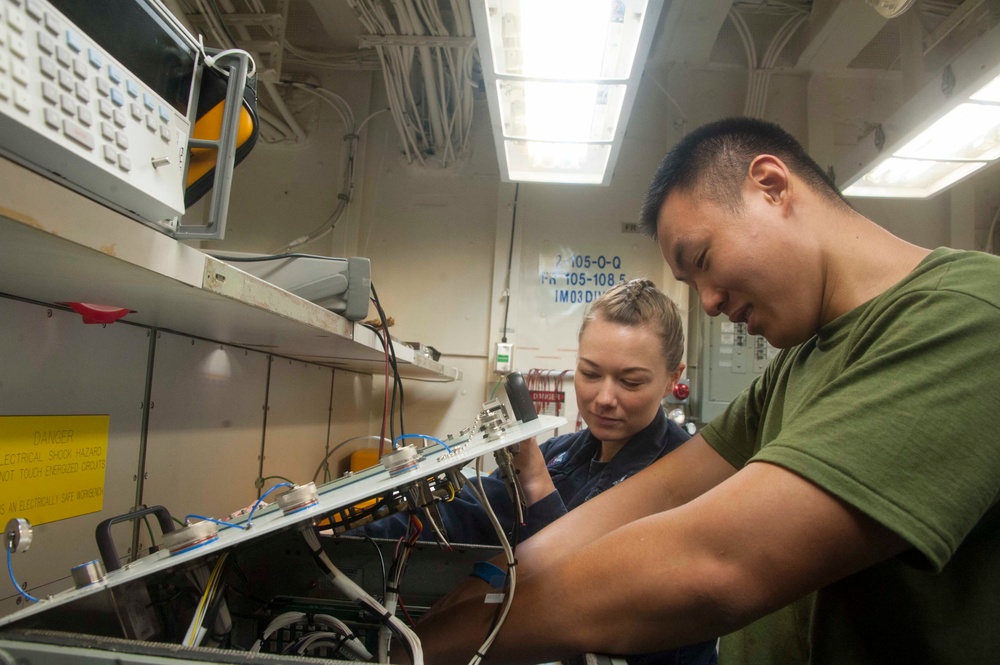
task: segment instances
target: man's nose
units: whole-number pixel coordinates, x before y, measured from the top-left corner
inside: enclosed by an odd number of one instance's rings
[[[704,311],[710,316],[714,317],[724,312],[724,307],[727,300],[726,292],[723,289],[715,287],[703,287],[698,290]]]

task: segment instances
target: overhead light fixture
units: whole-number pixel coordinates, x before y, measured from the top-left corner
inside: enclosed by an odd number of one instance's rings
[[[663,0],[472,0],[471,4],[501,174],[504,181],[609,184],[661,8]]]
[[[1000,157],[1000,25],[981,37],[945,68],[941,76],[919,92],[888,119],[879,125],[873,135],[860,143],[834,169],[845,196],[927,198],[953,185],[983,168],[995,163]]]
[[[867,4],[871,6],[882,16],[890,19],[899,16],[912,6],[915,0],[867,0]]]

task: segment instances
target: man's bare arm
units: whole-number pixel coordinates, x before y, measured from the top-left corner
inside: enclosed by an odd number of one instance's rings
[[[794,473],[770,464],[753,463],[713,489],[675,509],[640,518],[561,557],[557,564],[540,570],[518,583],[510,616],[490,654],[503,663],[538,662],[584,652],[641,653],[690,643],[731,631],[837,579],[901,552],[908,545],[897,535]],[[482,596],[467,599],[432,617],[418,628],[429,663],[467,662],[485,635],[496,606],[482,604]]]
[[[554,564],[559,558],[584,546],[619,527],[635,520],[682,505],[722,482],[736,472],[699,434],[692,439],[631,478],[581,505],[547,527],[518,547],[519,572],[523,577],[532,574],[536,566],[543,568]]]
[[[630,521],[680,505],[704,492],[736,472],[699,434],[643,471],[571,511],[517,547],[518,574],[521,579],[554,564],[562,557]],[[491,590],[485,582],[471,577],[440,601],[425,615],[425,619],[469,597],[481,598]],[[502,555],[492,560],[497,566],[507,567]]]

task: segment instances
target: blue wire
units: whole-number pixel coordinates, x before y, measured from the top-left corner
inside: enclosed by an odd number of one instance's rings
[[[226,527],[232,528],[245,529],[246,527],[207,517],[199,515],[192,514],[185,517],[185,523],[192,518],[217,524]]]
[[[452,449],[442,440],[431,436],[420,434],[404,434],[397,437],[393,442],[393,448],[395,448],[400,440],[408,438],[418,438],[438,443],[449,453],[452,453]]]
[[[290,483],[280,483],[275,485],[265,492],[255,503],[250,510],[246,524],[244,528],[246,529],[250,528],[252,518],[254,513],[268,495],[280,487],[288,487],[293,489],[294,485]]]
[[[24,591],[18,583],[14,575],[12,567],[12,549],[8,544],[7,551],[7,565],[9,574],[12,582],[16,590],[29,601],[35,602],[39,602],[39,599]]]

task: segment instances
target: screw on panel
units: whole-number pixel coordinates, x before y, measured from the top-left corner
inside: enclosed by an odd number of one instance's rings
[[[53,313],[51,309],[48,309],[47,312],[47,317],[50,318],[53,316]]]
[[[149,478],[149,474],[148,472],[144,472],[144,480],[148,480]]]
[[[137,479],[137,474],[134,474],[133,477],[133,481],[136,481]]]

